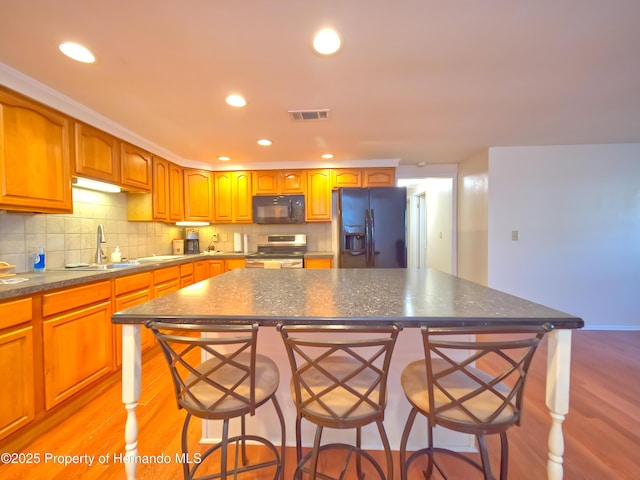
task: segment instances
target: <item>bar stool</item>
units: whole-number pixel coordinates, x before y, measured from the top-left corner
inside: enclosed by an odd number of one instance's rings
[[[291,390],[296,408],[296,444],[297,466],[293,479],[301,479],[305,473],[312,479],[363,478],[363,461],[370,465],[380,479],[393,480],[393,469],[391,451],[383,424],[383,420],[387,397],[386,387],[390,361],[397,336],[401,329],[397,324],[376,327],[364,326],[337,326],[279,325],[292,370]],[[386,478],[381,467],[369,453],[362,449],[362,426],[376,424],[385,451],[387,466]],[[337,449],[347,452],[338,477],[319,471],[318,462],[321,453],[332,449]],[[356,429],[356,446],[340,443],[321,444],[324,427],[336,429]],[[302,458],[302,418],[317,426],[312,450]],[[336,456],[332,456],[334,465]]]
[[[402,388],[412,406],[402,436],[400,449],[401,479],[406,480],[409,466],[420,456],[427,455],[427,466],[424,472],[425,479],[431,478],[434,466],[446,478],[445,474],[435,457],[436,453],[452,455],[464,461],[482,472],[486,480],[493,480],[485,438],[489,434],[498,434],[501,442],[500,479],[507,479],[508,455],[507,429],[520,424],[526,375],[536,349],[546,332],[550,330],[549,325],[502,328],[493,326],[473,327],[421,327],[425,357],[406,366],[401,375]],[[475,435],[480,452],[481,462],[476,461],[458,452],[433,446],[433,430],[436,425],[458,432]],[[428,446],[415,452],[407,459],[407,443],[415,418],[419,412],[428,419]],[[490,334],[489,339],[461,340],[450,335],[473,335]],[[491,362],[491,369],[481,370],[475,363]]]
[[[191,470],[187,461],[183,465],[184,480],[193,479],[206,458],[214,452],[220,451],[219,471],[214,474],[208,472],[200,478],[236,478],[239,473],[257,470],[264,472],[274,471],[273,479],[284,479],[285,428],[283,415],[275,395],[279,382],[279,372],[275,363],[270,359],[256,352],[258,324],[237,325],[175,324],[151,320],[145,325],[152,330],[160,345],[169,365],[179,409],[183,409],[187,412],[182,431],[182,453],[185,458],[193,458],[188,456],[188,428],[192,416],[203,419],[222,420],[221,441],[207,449]],[[268,439],[246,433],[245,415],[254,415],[256,409],[270,400],[272,402],[280,423],[282,444],[279,451]],[[269,453],[261,454],[259,460],[251,461],[247,456],[246,442],[264,445]],[[229,438],[229,419],[240,417],[241,435]],[[229,445],[235,445],[235,453],[232,466],[227,465]]]

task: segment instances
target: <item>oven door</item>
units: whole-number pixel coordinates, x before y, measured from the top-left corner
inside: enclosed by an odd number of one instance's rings
[[[285,258],[277,259],[273,258],[267,259],[255,259],[247,258],[245,262],[245,268],[276,268],[274,269],[283,268],[303,268],[303,258]]]

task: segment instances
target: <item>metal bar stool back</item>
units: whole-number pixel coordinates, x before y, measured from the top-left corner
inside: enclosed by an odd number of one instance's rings
[[[275,363],[269,358],[256,352],[258,324],[174,324],[152,320],[145,325],[153,331],[161,347],[170,369],[178,407],[187,412],[182,432],[182,453],[185,458],[189,458],[188,444],[188,427],[192,416],[203,419],[222,421],[221,441],[206,450],[192,468],[185,461],[183,469],[185,479],[204,478],[236,478],[239,473],[252,471],[273,472],[273,479],[283,478],[285,443],[285,432],[284,419],[275,395],[279,382],[279,372]],[[271,400],[280,422],[282,444],[279,451],[270,440],[246,433],[245,416],[255,414],[256,408]],[[247,442],[260,444],[270,452],[255,460],[250,459],[246,447]],[[204,467],[206,458],[219,451],[219,458],[207,463],[219,467],[219,471],[209,471],[201,477],[194,477],[199,469]],[[233,418],[240,418],[241,431],[239,435],[229,438],[229,421]],[[235,458],[229,458],[229,445],[235,445]]]
[[[435,459],[436,452],[452,455],[479,469],[487,480],[493,480],[485,438],[486,434],[499,434],[501,444],[500,479],[507,479],[508,456],[507,429],[520,423],[526,375],[537,347],[545,334],[550,329],[548,325],[504,328],[498,327],[444,327],[436,328],[422,327],[425,358],[412,362],[404,368],[401,377],[402,388],[412,407],[404,429],[400,447],[401,479],[406,480],[409,465],[421,456],[427,455],[427,465],[423,475],[427,478],[432,478],[434,466],[445,479],[446,475]],[[461,453],[433,446],[433,429],[437,425],[459,432],[475,435],[480,453],[480,463]],[[419,412],[428,419],[428,446],[414,453],[407,459],[407,444],[415,418]],[[479,338],[474,336],[488,334]],[[468,341],[468,336],[475,337]]]
[[[326,479],[343,478],[363,478],[363,460],[369,463],[379,478],[391,480],[393,476],[391,451],[383,423],[384,412],[387,399],[387,377],[392,353],[400,327],[396,325],[374,327],[350,326],[279,325],[279,329],[283,339],[292,369],[291,391],[296,408],[296,450],[298,464],[294,478]],[[387,475],[369,453],[362,449],[362,426],[376,423],[384,447],[387,464]],[[356,429],[355,446],[343,444],[320,444],[324,427],[336,429]],[[346,452],[339,473],[320,472],[318,458],[323,451],[337,449]],[[312,451],[303,458],[301,422],[303,418],[317,426]]]

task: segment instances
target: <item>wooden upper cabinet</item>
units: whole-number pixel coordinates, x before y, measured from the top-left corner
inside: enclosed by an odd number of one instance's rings
[[[182,221],[184,214],[183,181],[183,168],[170,162],[169,165],[169,221]]]
[[[251,172],[243,171],[239,171],[233,172],[230,171],[226,172],[215,172],[214,177],[214,221],[217,223],[252,223],[252,203]]]
[[[169,162],[159,157],[154,156],[152,164],[152,192],[153,218],[157,220],[169,220]]]
[[[213,176],[212,172],[197,169],[183,168],[183,174],[184,196],[184,221],[204,221],[209,222],[213,220]]]
[[[304,194],[306,190],[306,172],[303,170],[280,170],[281,182],[281,194]]]
[[[153,156],[152,163],[152,193],[138,192],[128,192],[127,207],[127,218],[131,221],[156,221],[171,222],[183,220],[183,179],[182,168],[160,157]]]
[[[76,121],[74,122],[75,144],[75,158],[73,174],[79,176],[116,184],[120,184],[120,154],[121,144],[120,140],[109,134],[91,126]]]
[[[71,176],[71,168],[73,157],[71,118],[19,95],[0,89],[0,209],[15,211],[50,213],[72,213]]]
[[[268,170],[264,171],[252,171],[252,191],[253,195],[275,195],[280,194],[280,172],[277,170]]]
[[[365,168],[363,174],[363,187],[395,187],[395,167],[390,167],[388,168]]]
[[[317,169],[315,170],[307,170],[307,184],[306,207],[306,222],[330,221],[332,212],[331,199],[331,169]]]
[[[152,157],[150,153],[140,148],[122,141],[121,156],[121,184],[122,186],[144,191],[151,191],[152,177]]]
[[[304,170],[267,170],[265,171],[252,171],[252,189],[253,195],[269,195],[292,194],[305,194],[306,177]]]
[[[332,186],[335,188],[341,188],[345,187],[354,188],[363,187],[362,176],[362,169],[332,169]]]

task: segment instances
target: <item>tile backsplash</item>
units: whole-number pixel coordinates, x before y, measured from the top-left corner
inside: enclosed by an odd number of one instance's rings
[[[158,222],[131,222],[127,220],[127,197],[125,193],[105,193],[73,188],[73,214],[28,214],[0,212],[0,260],[16,266],[16,273],[32,271],[33,263],[32,258],[35,247],[44,247],[46,254],[46,267],[50,269],[63,268],[66,263],[93,262],[96,250],[98,225],[103,224],[107,243],[100,246],[108,257],[118,245],[124,258],[134,258],[153,255],[171,254],[173,238],[184,238],[184,228]],[[217,224],[199,228],[200,246],[204,250],[210,243],[214,233],[219,233],[219,242],[213,242],[217,250],[228,252],[233,251],[233,233],[248,234],[249,251],[255,251],[258,235],[266,233],[306,233],[309,251],[332,251],[331,223],[311,223],[297,225]],[[225,234],[228,240],[223,240]]]

